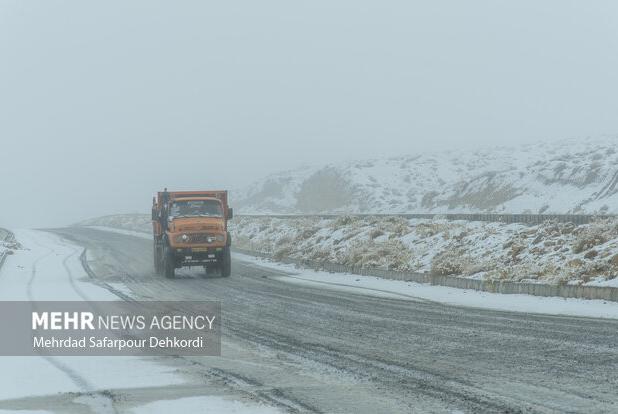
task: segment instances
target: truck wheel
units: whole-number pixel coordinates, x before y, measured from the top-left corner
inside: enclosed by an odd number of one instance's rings
[[[161,247],[157,245],[159,244],[155,242],[154,241],[153,249],[154,265],[155,273],[157,274],[161,274],[163,266],[162,265],[162,260]]]
[[[175,278],[175,266],[173,254],[172,255],[171,249],[167,248],[164,256],[163,265],[164,274],[166,278]]]
[[[229,277],[231,273],[231,255],[230,248],[227,246],[224,250],[223,254],[223,258],[221,266],[221,276],[224,277]]]

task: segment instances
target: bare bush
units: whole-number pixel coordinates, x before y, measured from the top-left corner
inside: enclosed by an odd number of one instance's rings
[[[617,220],[608,219],[596,221],[586,226],[579,227],[574,233],[577,236],[573,244],[572,249],[574,253],[581,253],[594,247],[605,243],[609,240],[618,236],[618,224]]]
[[[470,266],[470,260],[458,250],[445,250],[433,258],[431,269],[431,274],[435,276],[459,275],[463,275],[466,268]]]

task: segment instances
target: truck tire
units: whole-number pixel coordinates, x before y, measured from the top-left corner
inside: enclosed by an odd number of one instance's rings
[[[226,247],[224,250],[223,254],[223,258],[221,266],[221,276],[224,277],[229,277],[231,274],[231,255],[230,248]]]
[[[161,250],[162,250],[159,244],[155,241],[153,245],[153,251],[154,265],[155,273],[160,275],[161,274],[162,274],[163,267],[162,262],[162,255]]]
[[[166,247],[163,262],[163,271],[166,278],[175,278],[175,268],[174,257],[172,252],[171,249],[167,248]]]

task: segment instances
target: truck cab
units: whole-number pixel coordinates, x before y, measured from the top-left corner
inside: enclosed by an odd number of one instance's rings
[[[227,277],[231,272],[231,259],[230,254],[231,240],[227,227],[228,220],[233,217],[233,212],[227,203],[227,191],[217,191],[173,192],[166,191],[158,193],[154,199],[152,212],[154,243],[154,265],[157,272],[171,278],[175,276],[175,269],[190,266],[203,266],[205,270],[216,269],[220,270],[222,276]]]

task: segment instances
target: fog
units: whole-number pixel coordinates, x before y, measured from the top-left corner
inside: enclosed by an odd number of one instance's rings
[[[181,1],[35,1],[3,0],[0,4],[0,179],[2,183],[0,225],[15,227],[59,226],[102,214],[149,211],[152,193],[161,188],[238,188],[266,174],[305,163],[314,164],[453,148],[461,149],[618,132],[618,24],[618,3],[611,1],[365,1]]]

